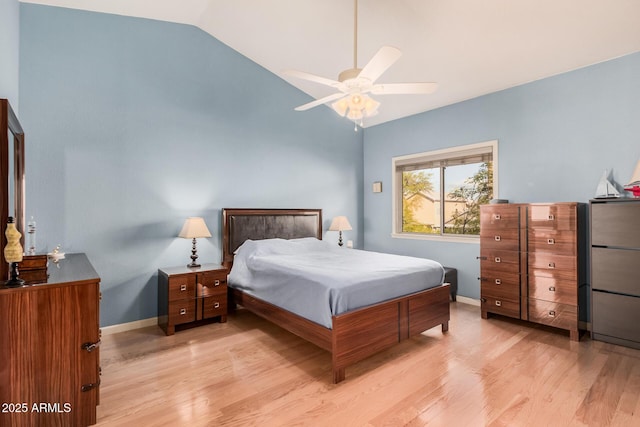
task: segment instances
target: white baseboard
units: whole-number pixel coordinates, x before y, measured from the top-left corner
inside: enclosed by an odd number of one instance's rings
[[[480,306],[480,300],[478,300],[471,298],[458,295],[456,297],[456,301],[459,302],[475,306]]]
[[[103,336],[106,335],[137,329],[155,325],[157,325],[158,317],[154,317],[152,318],[144,319],[131,322],[114,325],[109,326],[100,328]]]

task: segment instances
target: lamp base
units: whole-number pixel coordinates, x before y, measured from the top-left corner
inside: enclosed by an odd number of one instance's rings
[[[14,261],[11,265],[10,278],[8,281],[4,282],[4,286],[9,288],[26,286],[25,285],[25,281],[19,278],[18,275],[18,263]]]
[[[201,267],[201,265],[197,263],[196,262],[197,258],[198,258],[196,246],[196,238],[193,238],[192,243],[192,254],[190,257],[192,261],[191,263],[186,266],[189,268],[194,268]]]

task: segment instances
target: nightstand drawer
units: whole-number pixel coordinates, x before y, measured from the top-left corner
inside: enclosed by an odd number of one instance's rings
[[[193,281],[193,279],[188,276],[178,276],[176,277],[171,277],[169,280],[169,301],[173,301],[178,300],[191,298],[191,299],[195,298],[195,287]]]
[[[211,272],[211,273],[198,274],[198,282],[197,284],[199,297],[206,297],[214,295],[222,294],[226,295],[227,291],[226,272],[221,273],[219,272]]]
[[[203,317],[204,319],[219,316],[227,316],[227,296],[226,291],[225,293],[207,297],[201,299]]]
[[[185,323],[192,322],[196,320],[196,311],[195,300],[191,299],[190,300],[178,301],[174,301],[169,304],[169,322],[174,325]]]

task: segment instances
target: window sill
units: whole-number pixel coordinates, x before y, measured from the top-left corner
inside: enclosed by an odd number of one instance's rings
[[[392,233],[391,236],[393,238],[408,239],[417,240],[425,240],[447,242],[467,243],[474,244],[480,244],[480,237],[476,235],[471,236],[451,235],[432,235],[412,233]]]

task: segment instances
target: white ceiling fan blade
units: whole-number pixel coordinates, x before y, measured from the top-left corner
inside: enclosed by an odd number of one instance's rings
[[[388,46],[383,46],[365,66],[360,73],[358,77],[363,77],[373,82],[378,78],[394,63],[399,59],[402,54],[400,50],[394,47]]]
[[[300,71],[294,70],[284,70],[283,74],[301,79],[306,80],[325,85],[332,87],[338,88],[341,84],[339,81],[333,80],[312,74]]]
[[[303,105],[299,106],[294,109],[297,111],[305,111],[319,105],[321,105],[345,96],[345,93],[336,93],[316,100]]]
[[[438,83],[428,82],[423,83],[402,83],[382,84],[378,84],[371,87],[370,93],[382,95],[389,94],[429,94],[434,92],[438,87]]]

